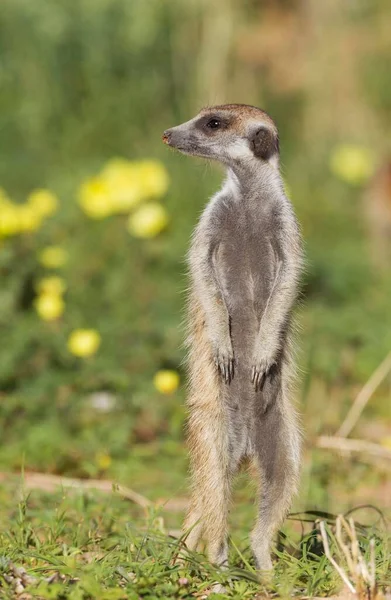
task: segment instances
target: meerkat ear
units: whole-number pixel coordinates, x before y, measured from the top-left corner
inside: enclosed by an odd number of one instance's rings
[[[252,149],[256,157],[264,160],[268,160],[274,155],[279,153],[279,143],[278,134],[266,127],[260,127],[253,135],[250,140]]]

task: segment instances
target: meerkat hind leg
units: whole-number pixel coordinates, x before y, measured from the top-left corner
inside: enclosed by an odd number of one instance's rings
[[[229,437],[228,426],[223,404],[219,402],[214,405],[205,407],[193,407],[189,419],[189,439],[191,451],[191,466],[193,482],[191,504],[184,526],[184,530],[189,532],[186,543],[189,550],[196,549],[201,535],[205,542],[209,561],[218,566],[225,566],[228,562],[228,553],[227,530],[229,506],[231,495],[231,487],[234,471],[231,459],[229,455]]]
[[[191,501],[185,521],[183,525],[183,538],[185,542],[187,550],[192,552],[197,550],[202,534],[203,525],[202,522],[202,507],[200,499],[194,492],[192,495]]]
[[[299,465],[299,440],[293,413],[290,420],[280,407],[282,405],[278,401],[270,408],[258,424],[257,453],[253,461],[259,473],[261,486],[257,521],[251,535],[251,545],[257,568],[262,571],[268,571],[272,569],[271,553],[271,546],[274,536],[290,508],[292,498],[296,490]]]

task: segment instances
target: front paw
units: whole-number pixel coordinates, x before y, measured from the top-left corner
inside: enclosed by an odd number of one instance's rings
[[[222,378],[226,382],[224,383],[230,384],[234,376],[234,370],[235,360],[231,341],[230,341],[223,345],[216,345],[214,349],[214,360],[217,368],[220,373]]]
[[[272,368],[276,363],[274,357],[270,355],[262,355],[258,357],[254,357],[253,361],[253,365],[251,373],[251,380],[254,385],[256,391],[262,390],[265,383],[266,378]]]

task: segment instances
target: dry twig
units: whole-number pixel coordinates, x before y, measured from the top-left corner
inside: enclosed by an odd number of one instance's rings
[[[149,499],[129,488],[117,484],[109,480],[79,479],[40,473],[24,473],[23,478],[23,484],[26,489],[39,489],[48,492],[56,491],[58,487],[80,490],[97,490],[107,493],[116,492],[124,498],[140,506],[145,509],[154,505]],[[0,473],[0,482],[12,476],[10,474]]]
[[[354,452],[359,452],[373,456],[386,459],[391,460],[391,450],[375,443],[357,439],[347,439],[343,437],[331,436],[319,436],[316,440],[316,447],[338,451],[351,453]]]
[[[391,370],[391,351],[379,366],[374,372],[368,381],[360,391],[352,405],[345,419],[336,434],[336,436],[345,437],[349,436],[369,400],[378,387]]]

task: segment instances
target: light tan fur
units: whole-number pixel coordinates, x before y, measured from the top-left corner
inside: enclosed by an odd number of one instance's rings
[[[188,533],[185,543],[190,550],[195,550],[202,535],[207,544],[210,562],[221,565],[221,547],[221,539],[226,537],[228,510],[230,499],[230,489],[232,477],[232,467],[229,463],[228,442],[228,428],[222,396],[224,392],[214,362],[210,342],[206,333],[204,312],[196,297],[191,293],[189,301],[188,319],[189,327],[188,347],[189,383],[188,397],[189,417],[187,426],[188,430],[188,445],[190,454],[192,478],[192,500],[184,526],[184,531]]]

